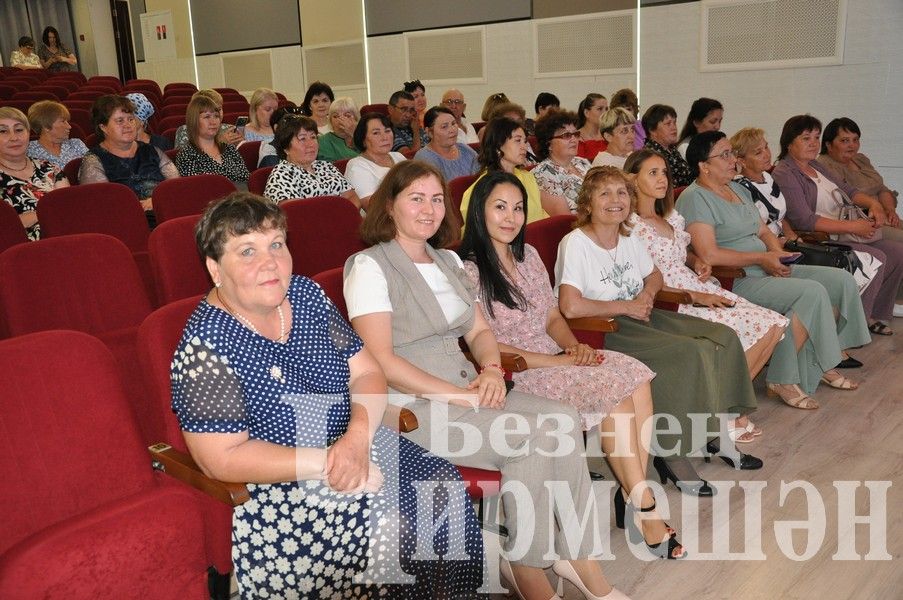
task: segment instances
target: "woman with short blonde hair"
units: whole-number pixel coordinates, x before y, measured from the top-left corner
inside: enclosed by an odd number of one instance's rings
[[[268,88],[258,88],[253,93],[249,102],[249,124],[245,127],[244,136],[246,141],[255,141],[268,142],[273,139],[274,133],[270,124],[270,117],[278,106],[279,98],[273,90]]]
[[[319,135],[319,143],[318,160],[334,161],[353,158],[358,156],[359,152],[355,145],[354,138],[354,132],[360,119],[360,112],[352,98],[347,96],[336,98],[329,107],[328,119],[332,130]]]
[[[598,153],[592,162],[592,166],[601,166],[608,165],[623,169],[627,157],[633,152],[635,143],[635,124],[636,120],[627,109],[620,107],[611,108],[603,114],[600,120],[600,132],[607,143],[606,149]]]

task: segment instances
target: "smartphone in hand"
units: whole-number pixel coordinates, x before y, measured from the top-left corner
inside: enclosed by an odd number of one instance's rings
[[[792,254],[788,256],[783,256],[779,259],[782,264],[793,264],[799,262],[803,257],[802,253],[797,253]]]
[[[239,116],[236,120],[235,127],[236,131],[243,136],[245,127],[249,121],[249,116]]]

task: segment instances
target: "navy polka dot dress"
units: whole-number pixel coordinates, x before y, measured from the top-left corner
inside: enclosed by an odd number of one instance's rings
[[[483,547],[479,526],[457,470],[451,464],[381,426],[373,439],[371,459],[381,468],[385,481],[379,493],[350,495],[333,492],[323,481],[305,480],[273,484],[247,484],[252,499],[235,509],[233,519],[233,560],[242,598],[473,598],[483,579]],[[202,300],[188,321],[171,366],[173,406],[183,430],[193,432],[249,432],[250,438],[293,447],[325,447],[340,438],[350,419],[349,369],[347,362],[364,344],[314,282],[294,275],[288,294],[293,316],[288,342],[282,345],[254,333],[224,311]],[[418,540],[418,518],[426,532]]]

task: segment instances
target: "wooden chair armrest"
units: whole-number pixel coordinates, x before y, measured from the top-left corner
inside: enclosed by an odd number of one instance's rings
[[[818,243],[824,241],[828,241],[830,238],[828,234],[824,232],[818,231],[798,231],[797,233],[801,240],[808,243]]]
[[[734,279],[746,277],[745,269],[734,267],[714,266],[712,268],[712,275],[718,278],[730,278]]]
[[[416,415],[408,409],[391,404],[387,404],[382,421],[383,425],[401,433],[407,433],[416,430],[419,426]]]
[[[165,443],[158,443],[148,447],[152,460],[152,465],[154,469],[165,473],[216,499],[221,501],[231,506],[237,506],[247,502],[250,498],[246,485],[242,483],[223,482],[206,476],[190,455],[176,449]]]
[[[660,302],[674,304],[692,304],[692,300],[689,293],[685,291],[670,291],[660,290],[655,297],[655,302]]]
[[[525,371],[528,367],[525,359],[519,354],[505,352],[501,352],[500,355],[502,368],[511,373]],[[465,351],[464,355],[473,365],[479,372],[480,366],[470,352]]]
[[[570,318],[566,319],[568,326],[573,330],[592,331],[606,333],[618,331],[618,325],[614,320],[609,318],[587,317],[581,318]]]

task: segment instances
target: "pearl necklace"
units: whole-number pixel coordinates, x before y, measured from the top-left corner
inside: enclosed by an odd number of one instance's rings
[[[254,333],[263,337],[264,337],[253,323],[248,318],[234,310],[221,296],[217,287],[215,291],[217,298],[227,310],[231,314],[250,329]],[[280,325],[280,334],[274,341],[281,343],[286,343],[282,340],[286,335],[284,314],[281,307],[282,303],[281,301],[280,303],[276,308],[279,317]]]

